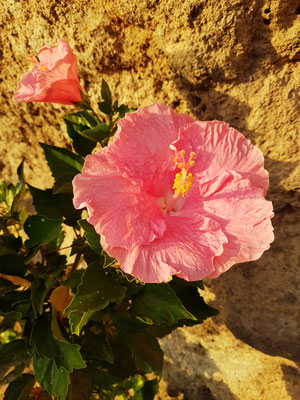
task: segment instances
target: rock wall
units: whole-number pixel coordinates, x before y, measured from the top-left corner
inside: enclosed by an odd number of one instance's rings
[[[38,141],[64,146],[67,135],[59,117],[69,109],[56,105],[32,104],[14,104],[11,99],[19,78],[28,68],[25,58],[45,44],[56,44],[57,37],[67,40],[78,56],[79,72],[83,86],[94,101],[98,100],[101,77],[105,78],[118,98],[134,107],[146,105],[156,101],[170,105],[178,112],[186,112],[200,120],[213,119],[224,120],[243,133],[263,151],[270,176],[269,198],[273,201],[276,214],[274,221],[276,239],[269,251],[257,262],[236,266],[218,279],[206,281],[211,304],[220,309],[221,314],[199,327],[180,329],[162,342],[166,355],[165,378],[169,394],[178,398],[193,399],[239,400],[264,399],[299,399],[300,395],[296,382],[299,378],[300,344],[299,312],[299,246],[300,197],[299,171],[299,71],[300,6],[297,0],[117,0],[60,0],[7,0],[2,2],[0,20],[1,32],[0,63],[1,75],[0,144],[1,156],[0,165],[1,177],[15,181],[16,167],[24,157],[26,165],[25,170],[28,181],[40,187],[47,187],[50,178]]]

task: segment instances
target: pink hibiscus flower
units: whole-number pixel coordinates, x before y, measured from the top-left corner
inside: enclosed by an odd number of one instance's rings
[[[59,38],[57,47],[49,46],[45,46],[41,48],[37,55],[39,63],[32,54],[29,59],[35,66],[31,72],[23,75],[19,81],[17,91],[13,98],[17,102],[44,102],[64,104],[72,104],[81,100],[81,88],[78,77],[76,56],[73,53],[68,43]]]
[[[189,281],[201,280],[206,277],[214,278],[230,268],[234,264],[258,259],[273,240],[273,231],[270,219],[273,215],[271,202],[264,199],[268,185],[268,174],[263,166],[264,161],[262,153],[239,132],[220,121],[197,121],[185,114],[175,114],[171,108],[156,103],[127,115],[118,123],[118,130],[111,144],[97,153],[87,156],[82,173],[73,178],[74,204],[77,209],[87,207],[90,222],[101,236],[101,244],[109,255],[118,259],[121,270],[147,283],[167,282],[172,274]]]

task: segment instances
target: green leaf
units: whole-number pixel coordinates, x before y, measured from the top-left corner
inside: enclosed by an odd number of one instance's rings
[[[60,220],[62,219],[63,215],[57,204],[55,200],[65,195],[53,195],[52,189],[41,190],[32,186],[28,185],[31,194],[33,198],[33,204],[37,212],[41,216],[43,216],[51,219]]]
[[[61,225],[62,221],[58,221],[47,218],[42,216],[36,215],[32,215],[27,218],[24,225],[24,229],[25,233],[30,237],[25,243],[27,249],[31,248],[37,245],[41,245],[50,243],[54,239],[58,238],[61,230]]]
[[[104,258],[103,267],[106,268],[110,266],[111,266],[117,262],[117,260],[116,259],[111,257],[102,249],[101,253]],[[126,274],[122,272],[128,280],[129,275]]]
[[[150,324],[160,324],[164,323],[171,324],[175,324],[178,320],[185,319],[197,320],[189,311],[188,312],[176,295],[176,293],[172,290],[168,284],[163,283],[161,284],[146,284],[144,288],[139,293],[137,297],[132,300],[132,311],[136,316],[144,322]]]
[[[108,85],[104,79],[102,79],[101,90],[101,95],[104,101],[109,104],[111,105],[112,103],[112,97],[110,89]]]
[[[125,335],[119,335],[111,342],[111,346],[113,350],[114,358],[115,358],[114,363],[110,368],[110,372],[114,375],[124,379],[134,375],[138,373],[135,362],[132,352],[132,346]]]
[[[0,385],[8,384],[15,380],[17,378],[21,376],[24,370],[28,365],[28,360],[24,363],[18,364],[17,366],[6,375],[4,379],[0,380]]]
[[[19,286],[16,286],[11,282],[8,280],[1,278],[0,279],[0,296],[5,295],[3,294],[8,293],[16,289]]]
[[[79,132],[79,134],[88,139],[95,142],[100,142],[107,137],[110,130],[109,126],[106,125],[102,123],[95,127]]]
[[[65,120],[70,122],[74,125],[86,127],[93,127],[97,125],[98,123],[96,119],[87,111],[83,110],[72,114],[70,114],[64,117]]]
[[[118,104],[118,100],[115,100],[113,104],[113,111],[116,112],[117,112],[119,108]]]
[[[177,328],[179,324],[181,326],[179,323],[171,325],[164,323],[163,324],[157,325],[152,325],[148,326],[147,332],[153,336],[157,338],[162,338],[169,334]],[[183,321],[187,321],[185,320],[180,320]]]
[[[19,179],[19,183],[21,186],[23,188],[25,184],[24,175],[24,159],[18,167],[17,170],[17,174]]]
[[[66,149],[48,145],[41,143],[40,144],[44,151],[47,162],[53,175],[56,180],[62,179],[66,182],[70,182],[74,177],[77,174],[81,171],[83,163],[82,157],[77,155]]]
[[[13,235],[4,235],[0,236],[0,256],[5,254],[16,253],[19,251],[22,245],[22,241],[21,237],[17,237],[17,238]]]
[[[46,287],[45,281],[40,278],[36,278],[38,279],[35,279],[31,286],[31,301],[34,312],[36,317],[43,312],[43,304],[46,297],[49,291],[50,287]]]
[[[82,275],[83,275],[85,271],[84,269],[80,269],[72,272],[68,277],[68,278],[61,282],[61,285],[68,287],[71,289],[73,293],[76,293],[78,286],[81,282]]]
[[[156,338],[144,332],[138,334],[133,337],[132,342],[132,348],[133,356],[135,360],[136,366],[138,370],[149,373],[154,372],[161,373],[163,364],[163,353]]]
[[[52,332],[54,339],[67,343],[69,343],[62,332],[60,325],[58,321],[57,311],[55,307],[52,303],[51,305],[52,309],[52,313],[51,326]]]
[[[158,393],[159,385],[159,383],[157,379],[153,379],[145,382],[143,388],[142,387],[142,392],[143,400],[154,400],[155,395]]]
[[[104,101],[102,102],[98,102],[98,107],[100,111],[107,115],[111,115],[112,113],[112,109],[111,104],[108,103]]]
[[[20,276],[24,276],[27,271],[27,267],[24,263],[24,259],[23,255],[19,254],[7,254],[0,256],[0,273],[8,275]]]
[[[101,361],[105,361],[111,364],[114,362],[114,357],[112,349],[108,340],[104,326],[101,322],[95,322],[93,323],[89,323],[88,327],[85,333],[81,339],[82,350],[84,354],[86,360]]]
[[[149,325],[144,323],[141,321],[137,319],[128,312],[124,311],[125,312],[115,312],[111,314],[112,321],[114,325],[119,332],[124,335],[133,335],[141,332],[148,328]]]
[[[22,318],[27,316],[27,314],[30,308],[30,290],[25,290],[21,291],[15,291],[7,293],[4,297],[1,298],[0,307],[0,316],[6,317],[8,319],[16,320],[21,321]]]
[[[77,334],[75,335],[79,336],[82,329],[86,324],[94,313],[95,311],[93,310],[89,310],[91,311],[83,312],[72,312],[68,315],[71,331],[72,334]]]
[[[17,214],[19,211],[21,201],[25,196],[27,192],[27,189],[22,189],[21,191],[17,193],[13,201],[11,208],[11,213],[14,217],[16,212]],[[17,219],[16,217],[15,219]]]
[[[86,312],[92,310],[97,310],[104,309],[110,302],[114,302],[118,303],[122,301],[125,295],[125,289],[120,285],[109,277],[103,269],[96,263],[91,263],[88,267],[83,275],[81,284],[79,285],[78,290],[71,303],[65,311],[66,313],[75,312]]]
[[[58,194],[67,193],[72,194],[73,192],[72,181],[71,181],[67,178],[59,178],[57,179],[56,180],[53,189],[53,194]]]
[[[200,289],[204,290],[203,280],[195,281],[186,281],[183,279],[176,277],[178,276],[173,276],[173,277],[170,283],[171,287],[176,291],[175,287],[179,287],[183,286],[190,287],[196,287]]]
[[[131,108],[126,105],[122,104],[119,108],[118,110],[119,112],[119,119],[124,118],[126,113],[130,113],[136,111],[136,109]]]
[[[7,310],[5,311],[2,310],[2,308],[1,306],[0,312],[0,316],[5,318],[9,320],[13,320],[20,321],[22,320],[22,313],[20,312]]]
[[[183,305],[196,317],[196,321],[190,320],[181,321],[181,324],[190,325],[200,324],[207,318],[218,314],[218,311],[205,303],[203,299],[198,290],[198,286],[203,287],[201,282],[181,282],[181,279],[174,279],[170,284],[175,291],[177,295],[180,299]],[[187,285],[190,284],[191,286]]]
[[[102,248],[100,244],[100,236],[95,230],[93,226],[86,219],[78,220],[78,224],[82,227],[85,232],[84,235],[89,245],[94,252],[100,255],[102,254]]]
[[[88,369],[89,369],[94,385],[100,389],[109,389],[120,382],[121,380],[119,377],[115,376],[104,371],[99,368],[98,368],[92,364]]]
[[[18,220],[18,214],[20,203],[21,199],[22,200],[26,193],[24,178],[23,169],[23,161],[19,166],[17,170],[19,180],[16,186],[12,184],[7,185],[4,181],[1,186],[1,201],[5,201],[7,205],[11,216]]]
[[[33,375],[29,374],[23,374],[23,375],[12,382],[5,391],[4,400],[27,400],[29,399],[29,395],[35,383],[35,378]]]
[[[28,359],[30,354],[27,346],[26,345],[25,341],[21,339],[17,339],[4,345],[0,351],[0,383],[10,368],[22,364],[26,363]]]
[[[90,263],[96,262],[100,263],[102,266],[102,260],[99,256],[98,254],[97,254],[92,250],[88,244],[87,243],[83,253],[84,259],[87,265],[92,264]]]
[[[0,184],[0,203],[5,202],[6,198],[6,185],[5,181],[1,181]]]
[[[77,226],[77,220],[80,218],[81,212],[80,210],[75,210],[73,204],[72,199],[72,195],[68,193],[60,194],[54,194],[52,189],[40,190],[40,189],[29,186],[30,192],[33,198],[33,203],[36,210],[39,215],[52,219],[61,220],[64,216],[66,225]]]
[[[15,311],[11,311],[7,310],[8,311],[2,311],[4,310],[0,309],[0,315],[1,317],[5,317],[6,319],[20,321],[22,320],[22,313],[20,312]]]
[[[56,281],[59,276],[64,270],[66,266],[67,257],[64,255],[60,255],[57,253],[51,253],[53,254],[48,254],[46,260],[46,268],[44,264],[37,263],[36,265],[37,269],[36,270],[38,277],[39,277],[46,281],[49,281],[51,286],[55,281]]]
[[[82,370],[74,370],[70,377],[70,383],[68,395],[68,400],[90,400],[90,395],[92,391],[92,387],[91,376],[88,370],[86,369]]]
[[[80,134],[81,129],[65,118],[64,117],[65,121],[68,135],[72,139],[72,143],[75,150],[78,154],[85,157],[88,153],[89,155],[95,147],[96,143],[84,137]],[[88,129],[88,126],[84,128]]]
[[[67,342],[58,340],[54,338],[51,327],[51,323],[45,318],[40,319],[35,321],[32,330],[30,341],[38,355],[42,356],[55,361],[58,369],[62,367],[71,373],[75,369],[85,368],[86,365],[82,358],[79,350],[80,346],[76,344],[72,344]]]
[[[70,383],[70,373],[66,369],[62,367],[58,368],[54,360],[53,359],[49,359],[43,356],[35,355],[33,358],[33,363],[34,373],[37,380],[42,388],[52,395],[58,397],[59,400],[65,400],[68,392],[68,388]]]

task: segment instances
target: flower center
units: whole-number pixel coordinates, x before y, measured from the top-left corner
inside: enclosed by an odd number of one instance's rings
[[[176,163],[178,168],[181,169],[181,172],[176,174],[175,176],[174,183],[173,187],[175,196],[180,195],[184,197],[185,195],[189,190],[193,182],[193,177],[191,173],[188,173],[188,171],[191,167],[195,165],[195,161],[191,159],[195,157],[195,153],[193,152],[190,153],[189,159],[186,163],[185,158],[185,152],[186,151],[182,150],[179,153],[179,158],[177,157],[174,158],[174,162]]]
[[[178,156],[173,159],[176,165],[181,171],[175,175],[174,183],[172,188],[174,189],[174,193],[170,200],[166,202],[163,208],[161,208],[163,212],[169,213],[173,208],[176,202],[180,197],[184,197],[189,190],[192,185],[193,181],[193,176],[188,170],[195,165],[195,161],[191,160],[195,157],[195,153],[193,152],[190,153],[188,161],[186,163],[185,156],[185,151],[181,150],[178,155]]]
[[[38,61],[35,57],[34,54],[29,54],[27,58],[25,60],[28,62],[32,63],[33,65],[38,67],[39,71],[39,72],[43,72],[48,70],[48,67],[45,65],[43,65],[41,66]]]

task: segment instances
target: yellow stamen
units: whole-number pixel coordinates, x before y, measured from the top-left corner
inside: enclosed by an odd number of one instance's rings
[[[45,65],[41,67],[39,67],[39,71],[47,71],[48,69],[49,68]]]
[[[182,171],[175,175],[174,183],[173,187],[174,191],[174,196],[177,198],[181,195],[183,198],[187,192],[188,192],[193,182],[193,177],[191,173],[189,172],[188,174],[188,170],[195,165],[195,161],[192,161],[192,159],[196,154],[193,152],[190,153],[188,162],[186,163],[184,155],[186,151],[182,150],[178,152],[181,157],[181,162],[176,166]],[[178,157],[175,157],[173,161],[178,162]]]
[[[191,173],[186,174],[186,173],[185,169],[175,175],[174,186],[173,184],[174,194],[177,195],[181,195],[183,198],[185,195],[189,190],[193,182],[193,177]]]

